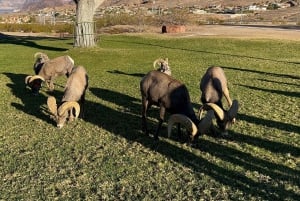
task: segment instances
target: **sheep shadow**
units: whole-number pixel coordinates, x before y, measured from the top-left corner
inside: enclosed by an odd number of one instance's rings
[[[111,103],[118,106],[116,110],[98,102],[92,102],[88,101],[86,110],[94,112],[89,114],[85,120],[90,122],[108,131],[124,138],[129,142],[137,142],[148,148],[165,156],[193,170],[197,173],[202,173],[211,177],[218,182],[239,190],[246,194],[253,196],[257,196],[263,199],[278,200],[282,200],[288,198],[295,199],[298,195],[291,190],[288,190],[281,186],[275,186],[267,182],[261,182],[252,180],[242,173],[224,168],[200,155],[181,148],[163,139],[156,141],[152,138],[141,133],[141,118],[139,113],[141,106],[138,99],[112,90],[97,88],[91,88],[90,91],[102,101]],[[234,165],[239,166],[249,171],[256,171],[264,175],[268,175],[272,178],[279,178],[297,184],[298,180],[299,171],[289,168],[285,166],[276,164],[271,161],[262,158],[258,158],[248,153],[246,153],[220,143],[213,142],[200,137],[197,143],[197,147],[200,151],[214,156]],[[271,149],[268,141],[256,138],[242,138],[243,134],[235,133],[234,134],[240,142],[251,143],[256,146],[268,148],[272,151],[276,151],[275,148]],[[280,144],[281,148],[288,148],[287,145]],[[299,151],[295,148],[291,148],[287,151]],[[270,143],[275,147],[279,143]],[[196,174],[199,178],[201,181],[201,174]],[[161,134],[159,138],[165,138]]]
[[[126,114],[134,114],[138,118],[134,120],[136,121],[132,121],[132,125],[137,126],[135,130],[140,130],[141,128],[141,104],[141,100],[118,92],[100,88],[89,88],[89,91],[101,99],[107,101],[116,105],[122,106],[123,108],[121,113],[115,115],[119,116],[123,114],[125,116],[116,119],[126,119],[126,121],[131,122],[129,121],[131,120],[126,118]],[[148,123],[150,129],[150,133],[154,133],[154,131],[156,128],[158,123],[150,119],[157,119],[159,115],[159,112],[157,107],[154,106],[149,109],[148,113],[148,119],[147,123]],[[164,136],[164,133],[165,127],[163,127],[160,133]],[[93,108],[94,111],[95,107],[95,106],[90,107],[87,103],[87,107]],[[111,120],[115,119],[115,117],[114,116]],[[88,108],[85,110],[90,111]],[[99,111],[103,111],[101,110],[99,109]],[[97,108],[96,111],[98,111]]]
[[[16,108],[16,109],[33,116],[46,122],[50,124],[54,124],[53,123],[47,114],[48,112],[47,107],[46,109],[43,105],[47,102],[47,96],[42,93],[39,93],[39,95],[33,95],[30,89],[26,86],[24,82],[25,78],[28,75],[24,74],[4,73],[2,73],[6,76],[13,82],[6,85],[11,89],[12,94],[16,97],[21,100],[22,104],[15,102],[10,102],[11,106]]]

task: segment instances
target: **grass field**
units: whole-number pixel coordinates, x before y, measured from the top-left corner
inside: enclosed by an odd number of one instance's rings
[[[0,200],[298,200],[300,196],[300,74],[300,42],[279,40],[203,38],[178,38],[165,35],[102,35],[98,47],[89,49],[72,48],[72,40],[67,40],[48,38],[2,37],[0,41],[0,83],[1,87],[0,112]],[[139,82],[144,74],[152,69],[152,62],[159,57],[168,57],[173,76],[186,84],[196,111],[200,104],[199,80],[209,65],[222,66],[228,78],[231,97],[240,101],[240,108],[236,124],[229,131],[230,137],[224,138],[207,135],[201,136],[193,147],[175,138],[167,139],[165,125],[160,134],[160,140],[155,142],[151,136],[145,136],[141,131]],[[89,75],[89,89],[86,96],[86,118],[68,124],[61,129],[57,129],[47,113],[46,100],[49,95],[54,95],[57,99],[61,98],[66,78],[62,77],[56,80],[55,91],[51,93],[44,86],[39,96],[32,96],[28,88],[24,86],[25,75],[33,74],[33,54],[39,51],[47,53],[50,58],[67,54],[74,58],[76,64],[85,66]],[[157,124],[158,108],[151,108],[149,126],[153,134]]]

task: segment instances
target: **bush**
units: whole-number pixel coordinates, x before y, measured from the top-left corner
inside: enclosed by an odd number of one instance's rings
[[[30,32],[37,33],[41,32],[50,33],[50,32],[55,33],[67,32],[71,34],[73,34],[74,30],[74,28],[73,24],[58,24],[52,25],[34,24],[11,24],[5,23],[7,24],[0,24],[0,31],[9,32],[26,32],[26,33]]]

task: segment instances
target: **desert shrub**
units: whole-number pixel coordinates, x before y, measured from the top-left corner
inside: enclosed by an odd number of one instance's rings
[[[5,24],[0,24],[0,31],[9,32],[31,32],[35,33],[44,32],[48,33],[51,32],[57,33],[64,32],[73,33],[74,31],[73,24],[64,24],[46,25],[33,23],[31,24],[11,24],[7,23]]]

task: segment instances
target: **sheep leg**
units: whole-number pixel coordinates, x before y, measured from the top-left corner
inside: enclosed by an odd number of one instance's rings
[[[198,111],[199,120],[203,119],[202,118],[203,110],[203,106],[201,106]]]
[[[181,134],[181,126],[179,122],[177,125],[177,131],[178,139],[181,139],[182,135]]]
[[[53,78],[51,76],[49,83],[49,87],[50,91],[53,91],[54,89]]]
[[[165,113],[165,109],[162,105],[160,108],[160,116],[158,125],[157,129],[155,133],[154,139],[157,140],[158,140],[158,135],[161,128],[162,124],[164,120]]]
[[[81,97],[80,102],[80,112],[79,117],[83,119],[84,118],[85,110],[84,106],[85,100],[85,91]]]
[[[157,140],[159,139],[158,136],[160,130],[162,125],[163,121],[162,119],[159,119],[159,121],[157,129],[154,136],[154,139]]]
[[[142,98],[142,131],[147,135],[149,134],[147,126],[147,118],[146,114],[148,109],[148,100],[147,100],[144,98]]]
[[[46,80],[45,82],[47,87],[50,88],[49,84],[49,80]]]
[[[73,110],[72,109],[68,111],[69,116],[69,120],[67,121],[72,122],[74,119]]]

